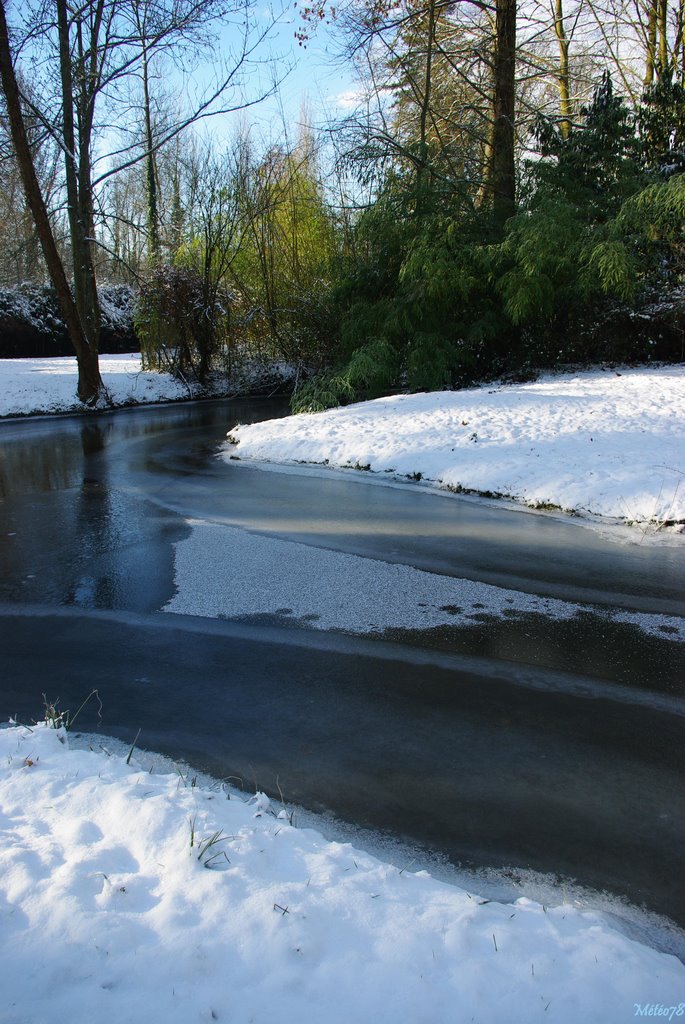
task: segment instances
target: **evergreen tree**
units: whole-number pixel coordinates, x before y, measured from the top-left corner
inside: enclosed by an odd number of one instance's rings
[[[636,135],[635,118],[623,99],[614,93],[611,76],[606,71],[594,94],[592,103],[581,111],[581,123],[570,131],[566,137],[551,121],[540,119],[536,131],[542,159],[531,168],[538,185],[537,201],[553,192],[585,212],[583,217],[592,222],[602,222],[615,215],[625,199],[645,184],[646,178],[642,168],[640,143]]]
[[[666,68],[659,75],[655,82],[646,89],[637,113],[637,122],[642,158],[646,166],[666,177],[685,172],[685,89],[681,83],[674,80],[671,68]]]

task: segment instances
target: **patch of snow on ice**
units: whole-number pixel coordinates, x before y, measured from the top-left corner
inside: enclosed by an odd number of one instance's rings
[[[485,616],[503,617],[518,613],[539,613],[561,621],[575,616],[586,606],[436,574],[411,567],[253,534],[229,526],[190,520],[191,535],[175,544],[175,580],[178,592],[165,606],[165,611],[211,618],[285,614],[317,629],[336,629],[359,633],[380,633],[387,629],[426,629],[447,625],[468,625]],[[671,639],[685,640],[685,622],[673,616],[620,612],[620,620],[659,636],[667,627]],[[610,609],[601,610],[610,619],[619,615]]]

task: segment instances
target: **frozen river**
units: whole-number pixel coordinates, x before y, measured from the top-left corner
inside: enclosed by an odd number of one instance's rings
[[[102,732],[131,740],[140,726],[140,744],[178,756],[221,777],[230,776],[318,811],[416,842],[464,864],[551,871],[630,898],[685,924],[685,900],[680,883],[685,845],[682,752],[685,737],[683,647],[675,632],[683,619],[684,549],[613,541],[575,523],[405,487],[388,487],[332,474],[275,474],[219,461],[214,454],[233,423],[284,413],[282,403],[246,400],[0,424],[0,626],[4,665],[0,687],[2,714],[40,715],[43,692],[73,708],[95,686],[103,699]],[[348,614],[361,588],[372,598],[353,621]],[[335,602],[348,582],[350,597]],[[97,724],[89,709],[83,727]]]

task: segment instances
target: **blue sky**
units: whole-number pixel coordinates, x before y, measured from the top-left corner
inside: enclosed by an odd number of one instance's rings
[[[335,26],[319,25],[305,46],[299,46],[294,33],[303,25],[297,9],[292,3],[278,19],[269,34],[269,40],[262,45],[255,57],[273,58],[276,75],[285,76],[278,90],[278,94],[251,108],[243,115],[218,119],[212,129],[220,134],[230,133],[230,125],[240,118],[252,124],[268,139],[269,135],[282,136],[282,123],[284,115],[289,127],[301,121],[304,109],[308,120],[316,126],[321,126],[327,119],[343,112],[344,97],[350,95],[356,86],[352,68],[335,56],[339,46]],[[251,87],[257,92],[270,75],[266,67],[255,66]],[[228,48],[230,44],[232,30],[227,27],[222,30],[221,41]],[[261,16],[262,23],[266,25],[272,18],[266,8]]]

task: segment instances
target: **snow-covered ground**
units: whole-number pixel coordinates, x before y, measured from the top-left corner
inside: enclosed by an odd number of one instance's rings
[[[395,396],[323,412],[231,428],[225,459],[321,464],[329,467],[363,469],[394,479],[410,479],[448,489],[505,496],[533,507],[550,508],[635,523],[685,521],[685,366],[606,370],[546,376],[530,384],[487,386],[461,391]]]
[[[294,376],[294,368],[288,364],[254,360],[235,367],[230,379],[217,373],[201,387],[196,383],[186,384],[167,372],[142,371],[140,353],[118,355],[99,355],[100,372],[108,395],[101,407],[108,408],[211,397],[219,398],[242,393],[276,391]],[[84,408],[77,397],[77,366],[75,357],[56,357],[52,358],[0,359],[0,417],[77,412],[83,412]]]
[[[0,416],[8,416],[77,411],[84,409],[76,394],[78,373],[75,356],[49,358],[11,359],[0,360]],[[184,399],[189,397],[188,389],[170,374],[142,371],[140,354],[100,355],[101,376],[114,406],[142,404]]]
[[[247,804],[221,788],[194,786],[189,776],[149,774],[136,760],[70,747],[67,733],[42,726],[0,729],[0,979],[2,1024],[93,1024],[166,1024],[220,1021],[259,1024],[444,1024],[448,1022],[610,1024],[642,1016],[681,1017],[685,1012],[685,967],[676,957],[655,951],[621,933],[601,916],[568,903],[548,908],[522,897],[511,904],[484,900],[475,893],[380,861],[346,843],[327,842],[315,831],[291,826],[288,812],[258,794]]]

